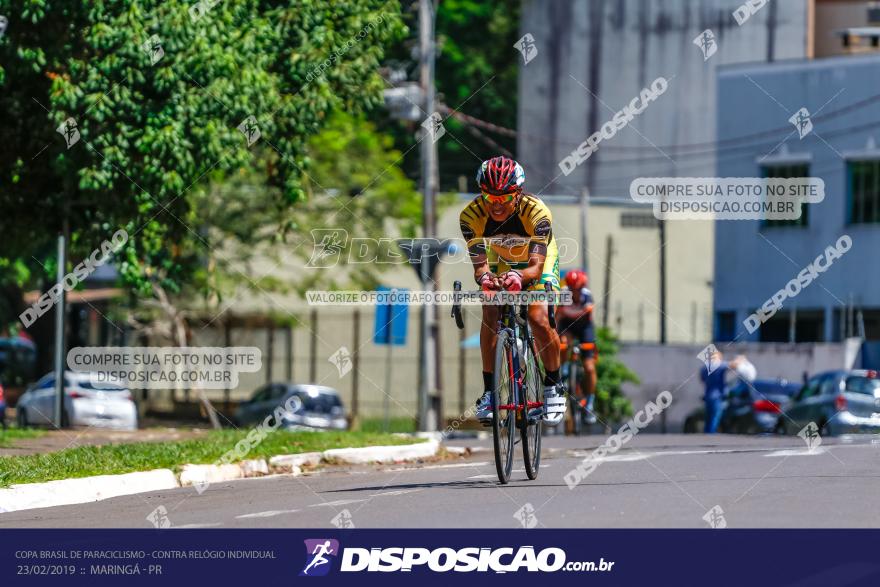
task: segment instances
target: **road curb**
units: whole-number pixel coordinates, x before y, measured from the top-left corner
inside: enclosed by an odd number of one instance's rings
[[[113,497],[153,491],[172,489],[180,486],[174,472],[169,469],[157,469],[152,471],[128,473],[119,475],[105,475],[72,479],[58,480],[41,483],[14,485],[8,488],[0,489],[0,511],[12,511],[93,502]]]
[[[437,454],[440,444],[436,439],[421,443],[391,446],[379,446],[356,448],[330,449],[323,452],[323,461],[347,464],[390,463],[431,457]]]
[[[321,463],[323,456],[323,452],[310,452],[284,455],[277,455],[269,459],[269,466],[271,470],[279,472],[288,472],[298,473],[303,466],[316,466]]]
[[[39,508],[94,502],[113,497],[192,486],[202,491],[210,484],[244,478],[264,476],[274,472],[285,472],[296,476],[301,474],[303,466],[315,466],[323,462],[345,464],[392,463],[433,457],[440,451],[440,443],[434,439],[427,442],[404,445],[332,449],[326,451],[273,456],[267,461],[263,459],[248,460],[233,464],[183,464],[179,478],[171,469],[159,469],[150,471],[50,481],[44,483],[22,484],[0,490],[0,513]]]

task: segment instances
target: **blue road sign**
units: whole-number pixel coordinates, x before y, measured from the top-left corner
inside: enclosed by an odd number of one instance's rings
[[[375,316],[374,333],[374,343],[381,345],[391,344],[400,346],[405,345],[408,325],[408,304],[382,304],[377,307]],[[392,288],[381,286],[376,291],[383,292],[391,292]],[[394,288],[398,292],[406,292],[409,290]]]

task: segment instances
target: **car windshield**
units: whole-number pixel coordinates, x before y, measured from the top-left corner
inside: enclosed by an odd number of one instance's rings
[[[848,392],[857,393],[874,396],[876,390],[880,389],[880,379],[875,379],[862,376],[851,376],[846,379],[845,391]]]
[[[341,408],[341,402],[338,395],[326,393],[320,393],[312,395],[307,392],[298,391],[294,394],[300,398],[303,403],[303,409],[308,412],[313,412],[327,414],[332,413],[334,408]]]

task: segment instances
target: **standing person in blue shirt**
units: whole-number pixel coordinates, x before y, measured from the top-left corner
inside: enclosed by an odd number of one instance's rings
[[[715,350],[711,355],[709,362],[701,368],[700,375],[705,387],[704,399],[705,407],[705,425],[704,432],[708,434],[716,433],[721,417],[724,398],[726,394],[726,380],[729,370],[736,370],[739,363],[738,358],[726,363],[720,351]]]

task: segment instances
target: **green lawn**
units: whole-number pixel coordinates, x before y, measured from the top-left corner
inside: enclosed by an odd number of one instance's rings
[[[22,429],[9,427],[5,431],[0,427],[0,447],[5,447],[13,445],[15,440],[22,439],[36,438],[45,434],[45,430],[35,429]]]
[[[29,483],[106,474],[117,474],[161,468],[178,469],[186,463],[203,464],[215,462],[249,434],[247,430],[222,430],[209,432],[205,438],[185,441],[78,447],[45,454],[9,457],[0,457],[0,488],[14,484]],[[269,434],[247,454],[246,459],[266,458],[277,455],[319,451],[334,448],[409,444],[423,440],[373,432],[297,432],[277,431]]]
[[[416,431],[416,423],[415,419],[407,417],[395,417],[389,418],[387,431],[391,433],[407,433]],[[359,430],[366,432],[381,432],[385,431],[385,425],[384,418],[366,418],[361,421]]]

